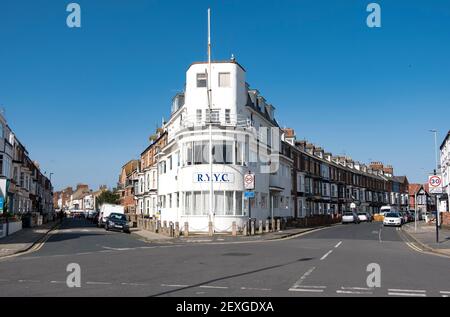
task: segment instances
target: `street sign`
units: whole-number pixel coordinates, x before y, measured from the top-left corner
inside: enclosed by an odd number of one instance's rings
[[[429,176],[429,180],[428,182],[429,186],[429,190],[431,194],[442,194],[442,177],[439,175],[431,175],[433,176]]]
[[[3,213],[4,207],[4,198],[2,197],[0,197],[0,213]]]
[[[357,207],[355,203],[351,203],[350,206],[351,209],[356,209],[356,207]]]
[[[255,197],[255,192],[251,191],[248,191],[244,193],[245,200],[246,199],[254,199]]]
[[[254,190],[255,188],[255,174],[254,174],[250,172],[248,174],[244,175],[244,188],[247,190]]]

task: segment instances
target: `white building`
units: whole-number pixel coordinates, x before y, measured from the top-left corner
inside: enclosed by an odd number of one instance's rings
[[[158,153],[158,209],[162,221],[188,223],[191,231],[204,232],[208,230],[208,223],[212,221],[215,232],[231,231],[233,221],[241,228],[250,216],[259,220],[265,220],[271,216],[288,217],[293,215],[293,203],[291,189],[291,178],[292,162],[290,158],[279,154],[281,131],[274,117],[274,107],[266,102],[257,90],[250,89],[245,79],[246,71],[234,60],[212,63],[210,80],[208,80],[208,63],[193,63],[187,71],[185,92],[176,96],[173,102],[171,116],[163,128],[168,135],[167,145]],[[250,172],[256,175],[255,199],[251,199],[251,209],[244,195],[245,190],[243,176]],[[214,195],[213,205],[210,206],[211,179],[209,151],[210,137],[210,122],[212,127],[213,160],[212,175]],[[211,82],[211,103],[208,97],[208,81]]]
[[[444,196],[440,202],[440,206],[439,211],[449,211],[450,209],[449,203],[450,191],[450,131],[449,131],[440,148],[440,152],[441,162],[440,161],[443,181],[443,186]]]

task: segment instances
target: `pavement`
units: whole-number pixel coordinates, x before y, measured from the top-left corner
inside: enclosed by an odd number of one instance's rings
[[[38,251],[0,260],[0,296],[64,296],[176,297],[182,301],[194,297],[243,297],[247,298],[278,297],[360,297],[450,297],[449,258],[431,253],[422,252],[412,247],[402,234],[403,230],[396,228],[385,228],[379,223],[368,223],[333,226],[282,239],[258,241],[183,243],[171,240],[157,243],[149,242],[134,234],[108,232],[80,219],[66,219],[60,228],[51,232],[45,244]],[[68,288],[66,281],[71,273],[68,269],[70,264],[78,264],[80,269],[80,287]]]
[[[427,251],[450,256],[450,230],[445,228],[439,229],[439,243],[436,242],[436,225],[429,225],[424,222],[419,222],[417,225],[417,231],[413,222],[403,226],[404,231],[408,234],[408,236],[422,248]]]
[[[31,249],[34,245],[44,238],[48,233],[56,227],[60,223],[57,221],[55,222],[51,222],[38,227],[30,228],[25,228],[19,231],[14,234],[4,238],[0,240],[0,258],[9,256],[21,253],[26,252]]]

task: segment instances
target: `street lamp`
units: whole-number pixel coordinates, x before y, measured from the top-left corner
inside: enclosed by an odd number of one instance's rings
[[[435,149],[435,158],[436,168],[434,172],[434,175],[437,175],[439,168],[438,159],[437,140],[437,132],[439,132],[435,129],[431,129],[433,130],[429,130],[429,132],[434,133]],[[437,194],[436,197],[436,243],[440,244],[439,243],[439,205],[438,207],[439,201],[439,194]]]

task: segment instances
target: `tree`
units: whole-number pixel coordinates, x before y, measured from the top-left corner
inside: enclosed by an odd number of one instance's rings
[[[118,194],[109,190],[103,192],[97,197],[96,202],[96,207],[98,210],[98,207],[104,204],[115,204],[115,205],[120,203],[120,198]]]

